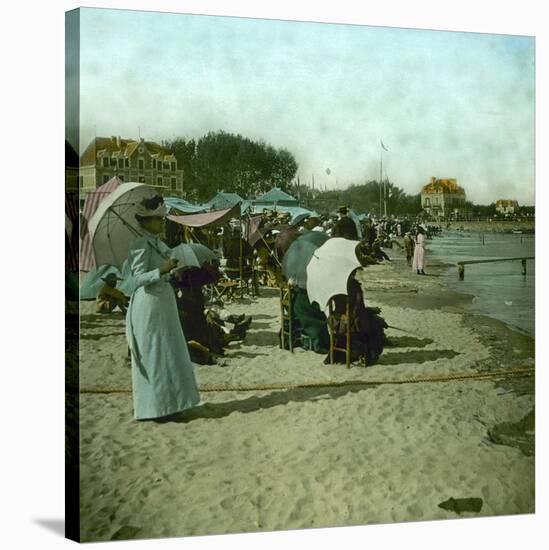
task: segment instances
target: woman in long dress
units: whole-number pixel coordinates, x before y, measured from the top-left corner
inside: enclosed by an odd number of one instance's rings
[[[127,313],[126,333],[131,353],[134,413],[136,419],[141,420],[165,417],[196,406],[200,400],[193,366],[179,319],[174,290],[168,280],[168,274],[177,264],[177,260],[169,259],[170,248],[158,238],[163,232],[167,210],[160,197],[143,201],[136,217],[144,233],[132,243],[129,255],[129,263],[136,288],[131,297]]]
[[[416,270],[417,274],[425,275],[424,269],[425,267],[425,233],[422,227],[418,227],[417,234],[416,233],[414,252],[412,265],[412,269]]]

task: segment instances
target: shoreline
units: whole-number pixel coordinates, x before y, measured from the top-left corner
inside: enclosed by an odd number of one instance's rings
[[[123,315],[94,315],[94,303],[81,302],[81,491],[82,539],[87,541],[221,534],[531,513],[535,510],[533,438],[534,376],[481,379],[483,373],[534,365],[534,340],[507,327],[504,323],[471,312],[471,297],[445,288],[439,277],[445,266],[428,265],[426,278],[414,275],[395,249],[393,262],[367,267],[362,276],[367,303],[381,306],[383,316],[392,328],[386,330],[390,341],[377,364],[367,367],[323,364],[324,356],[298,348],[293,353],[278,348],[279,306],[277,289],[262,289],[261,297],[234,302],[227,307],[231,312],[251,314],[254,319],[244,342],[231,343],[220,365],[196,366],[199,387],[224,386],[232,391],[201,391],[204,405],[182,415],[179,421],[158,424],[133,421],[131,393],[85,393],[98,387],[127,390],[131,388],[131,372],[127,362]],[[457,513],[437,506],[449,498],[482,498],[481,512]],[[458,381],[459,375],[478,376]]]

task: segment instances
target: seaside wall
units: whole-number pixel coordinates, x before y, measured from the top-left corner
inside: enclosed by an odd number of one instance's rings
[[[500,220],[496,221],[464,221],[450,222],[442,227],[453,230],[458,230],[462,229],[468,231],[491,232],[509,232],[518,231],[533,232],[535,228],[535,220],[511,220],[507,221]]]

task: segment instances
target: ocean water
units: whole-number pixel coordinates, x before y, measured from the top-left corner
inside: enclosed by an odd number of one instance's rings
[[[481,233],[460,231],[449,231],[440,236],[427,241],[427,268],[430,258],[449,264],[453,264],[443,276],[443,283],[454,290],[473,295],[473,306],[477,311],[502,321],[514,328],[535,336],[535,260],[528,260],[526,264],[526,277],[522,273],[521,261],[466,265],[464,280],[460,282],[456,265],[458,261],[513,257],[526,257],[535,256],[535,235]]]

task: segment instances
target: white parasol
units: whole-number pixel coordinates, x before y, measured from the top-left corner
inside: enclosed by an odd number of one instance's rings
[[[88,227],[97,267],[106,264],[115,266],[121,269],[124,262],[128,257],[131,242],[143,233],[135,217],[140,202],[158,195],[158,191],[142,183],[127,182],[120,185],[102,201],[89,222]]]
[[[331,238],[315,250],[306,268],[307,276],[306,286],[310,302],[317,302],[321,310],[325,310],[330,298],[338,294],[347,294],[347,285],[348,279],[352,272],[361,267],[356,255],[355,249],[359,242],[342,238]]]

